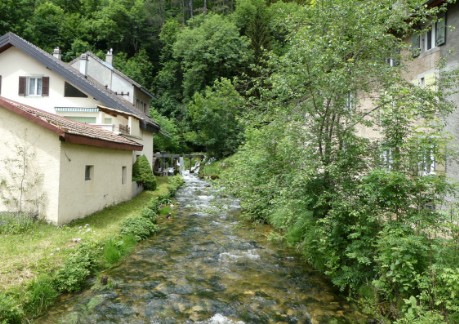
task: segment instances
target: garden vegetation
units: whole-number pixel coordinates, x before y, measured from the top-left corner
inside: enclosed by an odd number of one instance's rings
[[[145,239],[159,230],[157,220],[162,208],[169,210],[167,205],[183,181],[180,176],[162,178],[157,191],[145,191],[131,201],[107,208],[84,219],[75,221],[68,225],[57,227],[33,220],[27,215],[0,214],[0,251],[5,261],[0,266],[1,279],[0,306],[0,323],[21,323],[39,315],[49,308],[60,294],[76,292],[87,286],[89,278],[115,265],[131,252],[138,241]]]

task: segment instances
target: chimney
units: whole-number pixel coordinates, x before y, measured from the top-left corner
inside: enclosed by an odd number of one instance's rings
[[[59,60],[61,60],[62,55],[61,54],[59,47],[56,47],[53,52],[53,57],[54,57]]]
[[[87,71],[87,65],[88,61],[87,54],[81,54],[80,59],[79,70],[81,74],[86,75]]]
[[[105,61],[111,66],[112,66],[113,62],[113,50],[112,48],[107,52]]]

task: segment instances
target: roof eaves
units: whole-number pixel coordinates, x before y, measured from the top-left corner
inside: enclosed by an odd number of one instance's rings
[[[0,97],[0,107],[2,107],[36,124],[51,131],[61,137],[64,133],[64,130],[59,127],[36,115],[30,113],[20,108],[9,101],[4,99],[5,98]]]
[[[143,145],[136,143],[132,143],[132,144],[116,142],[87,136],[77,134],[73,134],[69,132],[66,132],[59,138],[63,141],[71,144],[86,145],[103,148],[128,150],[142,151]]]
[[[7,34],[9,40],[7,42],[31,56],[51,70],[55,71],[85,92],[105,104],[129,113],[134,113],[131,109],[111,96],[110,94],[103,89],[98,87],[93,83],[88,80],[75,69],[67,64],[55,58],[34,45],[12,33]]]

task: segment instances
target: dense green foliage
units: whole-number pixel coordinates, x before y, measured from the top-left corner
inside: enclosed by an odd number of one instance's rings
[[[244,103],[242,96],[236,91],[231,83],[228,79],[216,80],[212,88],[207,87],[203,94],[197,92],[188,107],[188,113],[191,123],[190,123],[192,131],[185,135],[191,142],[203,146],[210,156],[221,158],[233,154],[241,142],[243,126],[239,120],[242,116],[242,110]]]
[[[132,180],[138,182],[136,183],[142,184],[145,190],[155,190],[157,186],[156,179],[153,174],[152,169],[148,160],[143,154],[137,159],[133,165],[132,172]]]

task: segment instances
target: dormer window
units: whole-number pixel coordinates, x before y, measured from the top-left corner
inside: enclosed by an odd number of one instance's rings
[[[26,77],[19,77],[19,89],[18,94],[21,96],[49,96],[49,77],[37,76],[30,76]]]
[[[66,82],[65,81],[64,88],[64,96],[67,97],[78,97],[87,98],[88,96],[72,85],[70,83]]]

